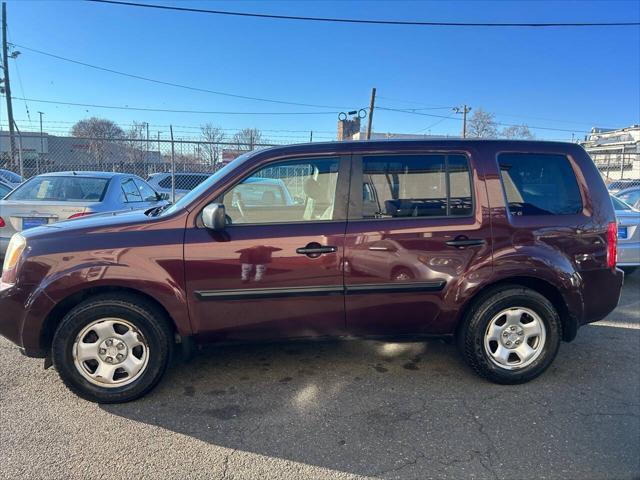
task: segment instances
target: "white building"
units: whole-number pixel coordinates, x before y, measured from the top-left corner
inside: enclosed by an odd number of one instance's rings
[[[640,124],[621,129],[613,129],[593,128],[581,144],[591,156],[605,178],[612,180],[625,179],[640,179]]]

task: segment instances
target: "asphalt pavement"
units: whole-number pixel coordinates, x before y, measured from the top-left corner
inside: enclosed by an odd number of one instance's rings
[[[125,405],[100,406],[79,399],[64,388],[54,369],[42,370],[42,360],[24,358],[7,340],[0,339],[0,478],[49,479],[73,478],[244,479],[446,478],[507,479],[640,479],[640,273],[627,277],[620,306],[603,322],[582,328],[574,342],[563,345],[552,367],[539,379],[520,386],[496,386],[475,376],[462,362],[454,346],[440,341],[403,344],[363,341],[208,347],[187,365],[178,360],[161,383],[148,397]]]

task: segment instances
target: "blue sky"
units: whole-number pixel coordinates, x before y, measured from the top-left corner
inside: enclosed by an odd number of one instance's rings
[[[499,122],[564,129],[571,131],[534,130],[538,138],[570,139],[572,131],[579,137],[592,126],[621,127],[640,122],[640,28],[497,29],[351,25],[243,18],[152,10],[74,1],[8,1],[10,42],[88,63],[171,82],[235,94],[341,107],[319,108],[264,103],[163,86],[98,71],[21,49],[22,55],[11,61],[13,96],[77,103],[190,110],[251,112],[333,112],[314,115],[221,115],[127,111],[26,102],[33,124],[21,122],[22,130],[37,128],[38,111],[44,111],[45,129],[52,133],[67,130],[72,122],[88,116],[106,117],[124,125],[137,121],[149,121],[153,137],[158,129],[166,136],[168,124],[174,124],[178,136],[197,135],[197,126],[207,122],[229,129],[255,127],[265,130],[274,141],[303,140],[314,129],[314,140],[335,137],[336,111],[367,107],[371,87],[377,87],[379,106],[406,109],[444,107],[421,112],[450,117],[452,106],[465,104],[495,113]],[[640,1],[571,1],[345,2],[323,1],[238,2],[154,0],[159,3],[206,8],[278,14],[408,20],[495,22],[640,21]],[[374,131],[385,132],[459,134],[461,118],[445,119],[379,110],[374,117]],[[17,120],[28,120],[24,101],[13,101]],[[3,99],[0,116],[6,129],[6,110]]]

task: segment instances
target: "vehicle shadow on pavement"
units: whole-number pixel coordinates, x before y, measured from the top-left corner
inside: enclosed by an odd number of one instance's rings
[[[640,333],[638,329],[607,324],[582,328],[573,344],[562,344],[559,356],[545,375],[527,385],[497,386],[476,377],[460,360],[454,345],[435,340],[418,343],[388,343],[376,341],[314,342],[260,345],[208,347],[188,364],[176,362],[160,385],[147,397],[129,404],[101,406],[109,413],[190,436],[232,450],[225,462],[237,451],[316,466],[350,474],[391,478],[459,477],[498,478],[521,478],[539,475],[572,478],[631,478],[639,473],[637,452],[640,447],[640,375],[637,367],[640,356]],[[627,297],[608,319],[638,322],[639,295]],[[513,462],[513,452],[523,448],[529,452]]]

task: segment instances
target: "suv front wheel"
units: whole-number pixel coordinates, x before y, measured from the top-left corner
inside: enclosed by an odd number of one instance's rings
[[[546,370],[557,354],[561,337],[561,324],[557,311],[548,299],[534,290],[516,286],[507,286],[488,292],[478,299],[466,316],[458,337],[458,344],[467,363],[480,375],[494,382],[502,384],[516,384],[531,380]]]
[[[142,396],[156,385],[164,373],[170,360],[172,344],[172,333],[165,315],[153,304],[135,296],[126,294],[109,294],[89,298],[74,308],[64,317],[54,335],[52,346],[52,360],[61,378],[70,389],[83,398],[97,403],[118,403],[133,400]]]

